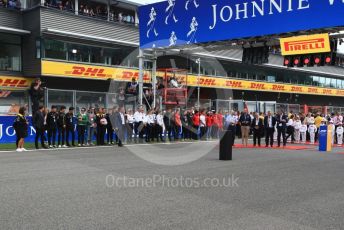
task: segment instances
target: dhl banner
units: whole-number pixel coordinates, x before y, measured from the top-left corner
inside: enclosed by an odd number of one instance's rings
[[[344,90],[326,88],[302,86],[294,85],[263,82],[258,82],[243,80],[238,80],[215,77],[208,77],[202,76],[199,78],[195,75],[182,76],[181,74],[177,74],[176,76],[184,85],[187,79],[187,85],[193,87],[199,86],[202,87],[224,89],[249,90],[258,91],[275,92],[288,93],[305,94],[329,96],[344,96]],[[46,61],[42,61],[42,75],[49,76],[56,76],[101,79],[106,80],[110,78],[119,81],[125,81],[129,82],[133,77],[138,78],[139,72],[137,69],[116,68],[95,66]],[[151,82],[151,72],[145,72],[144,79],[145,82]],[[165,73],[161,72],[157,72],[157,77],[163,77]]]
[[[319,53],[330,52],[331,50],[329,38],[329,34],[318,34],[314,35],[300,36],[295,37],[283,38],[280,39],[280,44],[283,56],[294,55],[304,54]]]
[[[20,77],[6,76],[0,76],[0,90],[11,90],[9,91],[16,90],[21,90],[29,88],[31,84],[32,80],[32,79]]]
[[[131,81],[132,77],[138,78],[139,74],[139,70],[124,68],[118,68],[99,66],[78,64],[68,63],[49,61],[43,60],[42,63],[42,75],[47,76],[73,77],[79,78],[92,79],[100,79],[104,80],[111,79],[118,81]],[[150,73],[146,72],[144,76],[144,82],[150,82],[151,78]]]

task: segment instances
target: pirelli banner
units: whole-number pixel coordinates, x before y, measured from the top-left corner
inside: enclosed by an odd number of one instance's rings
[[[328,34],[317,34],[315,35],[299,36],[295,37],[283,38],[280,39],[280,43],[283,56],[296,55],[306,54],[319,53],[331,52],[330,42]]]
[[[215,77],[208,77],[202,76],[199,78],[195,75],[189,75],[186,77],[177,75],[178,80],[185,83],[187,80],[187,85],[193,87],[197,87],[199,83],[201,87],[225,89],[247,90],[273,92],[306,94],[329,96],[344,96],[344,90],[331,89],[325,88],[301,86],[296,85],[261,82],[256,82],[244,80],[237,80]],[[65,77],[83,78],[90,79],[100,79],[104,80],[111,79],[118,81],[124,81],[129,82],[134,76],[137,80],[139,73],[138,69],[121,68],[116,68],[97,66],[85,65],[47,61],[42,61],[42,75],[46,76]],[[151,82],[151,76],[150,72],[146,72],[144,76],[144,82]],[[159,73],[158,71],[157,76],[164,76],[164,73]]]
[[[33,79],[20,77],[8,76],[0,76],[0,90],[8,91],[19,90],[24,90],[29,88],[31,84],[32,80]]]

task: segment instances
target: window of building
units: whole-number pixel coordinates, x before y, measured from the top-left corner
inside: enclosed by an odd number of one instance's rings
[[[67,58],[67,47],[65,43],[60,41],[50,40],[45,40],[44,45],[44,53],[43,57],[47,58],[56,59],[66,60]]]
[[[21,59],[21,40],[20,36],[11,35],[5,34],[0,34],[0,69],[2,71],[21,71],[22,60]]]

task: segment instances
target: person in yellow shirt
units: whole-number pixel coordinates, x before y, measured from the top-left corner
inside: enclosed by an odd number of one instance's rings
[[[317,114],[315,120],[315,125],[317,128],[316,134],[315,137],[315,142],[317,142],[319,128],[323,119],[322,115],[321,117],[320,114]]]

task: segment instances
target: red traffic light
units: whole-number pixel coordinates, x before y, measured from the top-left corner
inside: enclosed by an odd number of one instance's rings
[[[321,60],[321,58],[319,57],[315,57],[314,60],[315,65],[316,64],[320,64]]]
[[[284,61],[284,65],[287,66],[290,64],[290,60],[289,59],[285,59]]]
[[[304,64],[307,65],[310,63],[310,59],[309,58],[305,58],[304,60]]]
[[[330,64],[332,60],[330,56],[329,58],[328,55],[325,59],[325,63],[328,64]]]
[[[300,61],[300,59],[296,58],[294,60],[294,65],[297,65],[295,66],[299,65]]]

